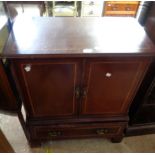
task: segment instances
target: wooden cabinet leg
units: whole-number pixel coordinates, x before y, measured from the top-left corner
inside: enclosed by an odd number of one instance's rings
[[[120,136],[116,136],[112,138],[111,137],[111,142],[114,143],[120,143],[122,141],[123,137],[123,135],[118,135]]]

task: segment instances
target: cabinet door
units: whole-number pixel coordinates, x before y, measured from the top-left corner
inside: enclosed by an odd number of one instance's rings
[[[131,102],[143,76],[148,67],[149,61],[145,60],[129,60],[124,58],[119,60],[112,59],[114,60],[93,60],[87,61],[86,66],[86,70],[84,82],[83,99],[82,105],[81,106],[81,114],[86,115],[119,115],[127,113],[129,105]]]
[[[1,61],[0,62],[0,110],[6,112],[17,112],[18,108],[17,101],[12,89],[9,81],[5,71],[4,68],[4,67]]]
[[[17,79],[18,84],[21,92],[27,113],[30,117],[53,117],[51,118],[60,117],[71,117],[77,113],[77,103],[79,96],[80,72],[79,66],[80,62],[77,60],[63,60],[59,59],[59,60],[54,59],[54,60],[17,60],[13,62],[14,65],[13,70]]]

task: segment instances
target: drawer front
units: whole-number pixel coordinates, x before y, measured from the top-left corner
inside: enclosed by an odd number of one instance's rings
[[[105,123],[107,124],[99,124],[81,125],[73,125],[65,126],[67,125],[53,126],[48,126],[44,127],[42,126],[32,127],[31,130],[31,134],[34,140],[35,139],[63,139],[72,138],[89,137],[110,137],[116,135],[117,135],[122,132],[126,125],[124,124],[126,123],[113,123],[115,124],[109,123]]]
[[[137,9],[137,5],[133,4],[107,4],[106,7],[106,11],[136,11]]]
[[[105,5],[105,15],[115,14],[118,15],[116,14],[120,15],[120,14],[124,15],[124,14],[128,15],[132,14],[135,15],[139,5],[139,3],[132,3],[134,4],[130,3],[123,3],[125,4],[121,3],[123,4],[116,3],[106,2]]]

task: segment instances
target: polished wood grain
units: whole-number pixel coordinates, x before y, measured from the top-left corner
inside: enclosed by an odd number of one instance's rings
[[[146,56],[151,55],[155,56],[155,47],[154,45],[145,32],[135,19],[131,18],[118,18],[108,17],[98,18],[100,17],[84,18],[61,17],[59,18],[34,18],[18,19],[15,23],[13,28],[13,32],[11,33],[2,56],[7,58],[12,57],[27,57],[31,58],[38,57],[69,57],[67,56],[74,57],[80,56],[81,57],[87,56],[88,57],[109,55],[114,56],[119,54],[130,55],[141,55]]]
[[[85,93],[83,97],[84,98],[82,103],[81,114],[86,115],[96,115],[119,115],[127,113],[129,105],[130,105],[134,95],[134,92],[137,88],[139,82],[142,78],[148,67],[150,63],[148,59],[137,60],[124,58],[123,60],[121,59],[101,60],[103,59],[91,59],[86,62],[86,67],[87,65],[85,76],[84,89]]]

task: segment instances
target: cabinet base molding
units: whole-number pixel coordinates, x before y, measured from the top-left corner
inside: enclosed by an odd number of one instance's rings
[[[110,116],[106,116],[99,118],[100,117],[92,118],[88,118],[90,117],[84,118],[74,118],[58,119],[53,119],[49,117],[50,118],[28,118],[26,124],[31,125],[29,126],[38,125],[47,125],[51,124],[49,125],[60,124],[72,124],[79,123],[80,125],[81,121],[83,123],[102,123],[117,122],[128,122],[129,118],[126,114],[126,116],[121,115],[123,116],[115,116],[111,117],[113,116],[108,117]]]
[[[123,137],[124,129],[126,128],[127,124],[126,122],[110,122],[108,123],[78,123],[68,124],[42,125],[32,125],[28,127],[28,131],[30,136],[29,143],[31,146],[32,147],[40,145],[42,141],[43,142],[53,140],[73,139],[92,138],[107,138],[111,140],[113,142],[121,142],[121,141]]]
[[[125,136],[135,136],[149,134],[155,134],[155,123],[153,124],[146,124],[148,125],[144,124],[132,126],[129,126],[126,131],[125,134]]]

